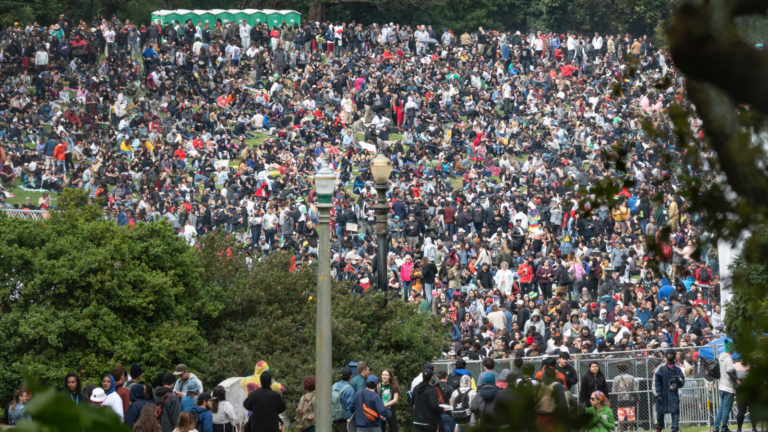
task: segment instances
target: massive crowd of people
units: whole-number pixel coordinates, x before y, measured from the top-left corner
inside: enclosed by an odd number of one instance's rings
[[[37,205],[29,200],[19,208],[34,209],[56,206],[48,193],[76,187],[104,206],[104,218],[129,227],[147,221],[166,220],[191,246],[203,234],[226,230],[247,248],[250,260],[279,249],[295,254],[298,267],[316,260],[318,214],[312,180],[320,165],[331,165],[340,179],[332,201],[332,274],[361,294],[376,288],[375,192],[370,171],[371,145],[390,158],[394,167],[386,199],[389,204],[387,266],[390,293],[442,317],[451,330],[449,357],[475,359],[698,346],[723,332],[716,245],[707,244],[706,228],[678,193],[677,172],[691,173],[681,149],[677,148],[666,111],[672,103],[686,103],[682,76],[668,63],[667,55],[644,36],[477,30],[460,34],[425,26],[307,23],[271,28],[239,22],[136,24],[114,18],[75,23],[63,15],[54,25],[17,24],[0,31],[0,166],[0,206],[11,191],[46,190]],[[585,209],[581,191],[607,178],[629,181],[610,204]],[[601,151],[618,145],[629,157],[621,173],[601,156]],[[668,227],[671,236],[656,251],[646,243]],[[663,133],[651,136],[642,129],[646,121]],[[706,161],[701,176],[705,184],[713,178]],[[699,121],[691,121],[692,133],[700,137]]]

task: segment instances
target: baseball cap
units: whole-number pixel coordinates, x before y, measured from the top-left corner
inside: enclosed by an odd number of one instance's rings
[[[378,384],[378,379],[376,375],[369,375],[366,380],[367,383],[376,384]]]
[[[189,370],[187,365],[182,363],[177,365],[175,370],[173,373],[174,375],[179,376],[185,373]]]

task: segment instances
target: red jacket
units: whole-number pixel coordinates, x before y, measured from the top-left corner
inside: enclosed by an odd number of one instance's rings
[[[523,262],[518,268],[517,272],[521,283],[531,283],[533,276],[533,269],[531,265],[527,262]]]
[[[67,148],[67,144],[63,142],[55,146],[53,154],[54,159],[58,161],[64,161],[65,159],[65,153]]]

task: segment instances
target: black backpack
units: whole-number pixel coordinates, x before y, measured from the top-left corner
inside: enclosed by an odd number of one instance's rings
[[[448,381],[452,389],[455,390],[459,389],[460,386],[461,376],[456,374],[454,374],[449,377]]]
[[[453,404],[452,409],[452,416],[454,421],[459,424],[464,424],[469,422],[471,417],[470,403],[469,398],[469,393],[470,389],[463,392],[459,391],[457,396]]]
[[[701,266],[699,269],[699,281],[704,282],[709,282],[710,278],[710,274],[708,268],[705,266]]]

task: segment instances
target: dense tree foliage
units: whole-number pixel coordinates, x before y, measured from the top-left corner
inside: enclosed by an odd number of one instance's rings
[[[142,364],[148,378],[181,362],[187,363],[209,386],[229,377],[251,375],[257,361],[267,359],[276,377],[286,386],[289,405],[294,407],[300,396],[303,377],[314,374],[315,303],[313,299],[316,284],[315,267],[290,272],[290,256],[275,253],[249,265],[245,253],[226,237],[206,236],[198,249],[191,248],[165,223],[138,224],[130,230],[99,218],[100,207],[87,204],[81,191],[69,190],[60,198],[61,212],[55,212],[44,222],[9,218],[0,212],[0,330],[5,335],[0,343],[0,399],[6,401],[21,384],[23,375],[34,375],[47,385],[62,386],[66,372],[76,371],[88,382],[98,382],[98,376],[116,365]],[[367,360],[377,372],[387,366],[409,382],[418,372],[422,363],[439,354],[448,332],[434,315],[416,313],[415,306],[393,301],[385,305],[383,295],[352,296],[342,287],[333,288],[334,364],[340,368],[351,360]]]
[[[0,217],[0,324],[4,336],[0,345],[0,394],[6,397],[19,387],[22,373],[33,373],[47,383],[60,385],[64,375],[73,370],[91,378],[118,364],[134,362],[168,368],[178,361],[199,356],[206,345],[198,330],[198,320],[214,319],[220,307],[200,280],[201,270],[194,252],[168,226],[161,224],[141,224],[130,230],[93,217],[94,211],[74,207],[54,214],[44,223]]]

